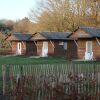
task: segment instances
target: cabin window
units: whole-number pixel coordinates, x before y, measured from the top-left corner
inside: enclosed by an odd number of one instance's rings
[[[59,45],[64,45],[64,42],[59,42]]]
[[[67,50],[67,42],[64,42],[64,50]]]
[[[86,52],[88,53],[92,53],[92,41],[87,41],[86,44]]]

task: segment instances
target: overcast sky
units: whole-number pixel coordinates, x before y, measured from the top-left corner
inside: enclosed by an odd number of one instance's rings
[[[9,19],[14,20],[21,19],[28,16],[28,15],[30,11],[30,9],[35,8],[37,5],[38,7],[38,2],[42,0],[0,0],[0,19]]]

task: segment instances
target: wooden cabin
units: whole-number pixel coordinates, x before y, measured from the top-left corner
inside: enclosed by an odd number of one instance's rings
[[[37,55],[40,56],[44,57],[51,56],[65,56],[65,55],[67,51],[67,36],[71,35],[70,34],[69,32],[39,32],[35,33],[33,37],[32,36],[31,41],[34,41],[35,46],[36,44],[37,50]]]
[[[87,60],[100,59],[100,28],[88,27],[81,27],[79,28],[72,33],[69,37],[69,38],[73,40],[68,41],[68,48],[69,54],[67,54],[67,59],[83,59]]]
[[[33,52],[33,50],[36,51],[36,47],[32,41],[30,41],[30,37],[32,37],[32,34],[28,34],[18,33],[13,33],[12,35],[8,36],[6,40],[10,41],[10,44],[12,49],[12,53],[16,55],[36,55],[34,53],[36,52]]]

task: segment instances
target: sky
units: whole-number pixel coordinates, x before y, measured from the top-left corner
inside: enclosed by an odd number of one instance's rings
[[[30,9],[34,8],[38,6],[39,1],[42,1],[40,0],[0,0],[0,19],[7,19],[16,20],[21,19],[25,17],[28,17],[29,15]]]

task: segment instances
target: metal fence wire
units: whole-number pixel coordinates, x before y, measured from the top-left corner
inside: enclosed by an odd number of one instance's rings
[[[70,63],[66,64],[47,64],[29,65],[4,65],[2,66],[3,80],[3,95],[7,96],[10,98],[6,100],[100,100],[100,63]]]

